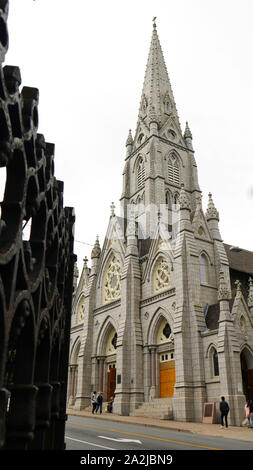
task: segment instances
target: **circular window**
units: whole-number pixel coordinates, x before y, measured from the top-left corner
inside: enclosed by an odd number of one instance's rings
[[[104,302],[116,300],[120,297],[120,285],[121,267],[118,259],[113,255],[108,265],[108,267],[105,275],[104,286]]]
[[[159,259],[159,260],[156,265],[154,272],[154,287],[155,291],[160,291],[160,290],[168,288],[170,284],[170,270],[167,261],[164,259]]]

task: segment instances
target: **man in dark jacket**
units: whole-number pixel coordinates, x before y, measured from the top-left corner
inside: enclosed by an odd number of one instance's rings
[[[103,397],[101,392],[99,392],[99,395],[97,397],[97,405],[96,414],[99,409],[100,409],[100,414],[102,414],[102,413]]]
[[[226,428],[228,428],[228,424],[227,417],[229,410],[230,409],[228,404],[225,400],[225,397],[221,397],[220,407],[221,417],[221,427],[224,428],[224,416],[225,418],[225,422]]]

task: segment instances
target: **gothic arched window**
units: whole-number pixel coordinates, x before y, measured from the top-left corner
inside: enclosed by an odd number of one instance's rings
[[[144,140],[144,135],[142,132],[138,137],[138,141],[137,141],[140,146],[143,142]]]
[[[213,347],[211,355],[212,359],[212,375],[215,377],[219,376],[219,370],[218,355],[217,350],[214,348]]]
[[[171,207],[171,203],[170,194],[168,190],[165,195],[165,202],[169,209]]]
[[[137,170],[137,184],[139,190],[142,186],[143,187],[145,179],[145,167],[144,160],[141,158],[138,165]]]
[[[179,194],[177,193],[175,193],[173,197],[173,202],[176,206],[178,203]]]
[[[200,280],[201,284],[207,284],[208,282],[208,261],[206,255],[202,254],[201,254],[199,259],[200,265]]]
[[[171,183],[179,185],[180,183],[179,167],[178,160],[173,153],[172,153],[168,159],[168,181]]]
[[[105,351],[105,355],[108,356],[115,354],[117,346],[117,334],[115,330],[116,329],[112,329],[109,334],[107,339]]]
[[[162,344],[171,341],[172,337],[172,333],[171,328],[169,324],[165,318],[162,318],[160,321],[159,327],[157,333],[157,344]]]

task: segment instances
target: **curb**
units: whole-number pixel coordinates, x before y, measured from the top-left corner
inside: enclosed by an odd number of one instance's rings
[[[211,430],[205,429],[206,430],[196,429],[185,429],[182,422],[181,427],[175,426],[166,425],[166,420],[162,420],[164,424],[160,423],[157,419],[156,422],[145,422],[141,421],[139,422],[128,420],[123,418],[132,418],[128,416],[121,417],[121,415],[110,414],[105,412],[105,414],[98,415],[98,419],[117,423],[121,423],[132,424],[138,426],[157,428],[164,430],[179,432],[183,433],[203,435],[211,437],[218,437],[227,438],[244,441],[251,442],[253,443],[253,431],[252,434],[252,438],[244,435],[239,436],[234,435],[230,435],[229,431],[223,431],[221,434],[219,429],[215,430]],[[67,413],[68,417],[73,416],[71,417],[77,416],[91,419],[95,417],[91,413],[87,412],[80,412],[77,410],[67,409]],[[235,429],[231,429],[231,431],[235,431]],[[135,417],[138,418],[143,418],[141,417]]]
[[[149,423],[141,422],[127,421],[128,424],[139,425],[139,426],[150,427],[158,428],[172,431],[190,433],[194,433],[193,431],[186,429],[179,428],[166,426],[159,425],[159,423]],[[102,414],[103,415],[99,415],[99,419],[101,419],[105,421],[108,421],[122,423],[127,422],[117,417],[119,416],[114,414],[113,416],[116,417],[111,419],[111,416],[106,417]],[[67,410],[67,416],[78,416],[87,418],[91,418],[94,417],[89,415],[79,413],[71,410]]]

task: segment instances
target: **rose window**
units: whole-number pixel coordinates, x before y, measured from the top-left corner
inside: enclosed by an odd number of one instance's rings
[[[106,302],[115,300],[119,298],[120,296],[120,287],[121,267],[118,259],[114,256],[112,256],[107,269],[106,271],[104,283],[104,301]]]
[[[154,285],[155,291],[160,291],[158,290],[166,289],[170,284],[170,270],[167,261],[163,259],[160,259],[156,265],[154,273]]]

